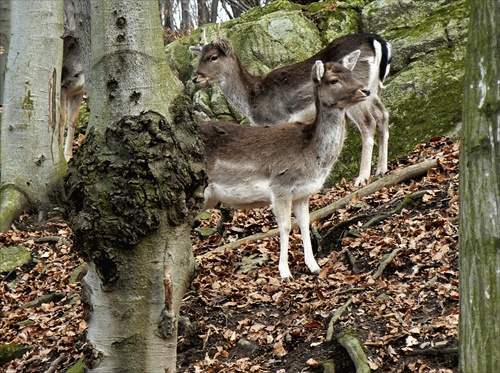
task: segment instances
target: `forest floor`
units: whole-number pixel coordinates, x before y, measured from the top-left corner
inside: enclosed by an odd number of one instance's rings
[[[407,157],[391,162],[389,174],[431,158],[438,158],[437,167],[430,169],[426,174],[380,190],[364,198],[355,198],[347,205],[312,224],[321,272],[318,276],[310,275],[304,263],[300,236],[296,228],[291,236],[289,261],[294,280],[284,284],[278,271],[279,243],[277,236],[218,251],[211,250],[245,236],[268,231],[277,226],[270,208],[235,212],[232,222],[224,224],[225,234],[200,235],[206,227],[216,227],[221,216],[216,210],[192,232],[194,253],[198,260],[197,273],[183,303],[178,345],[178,372],[270,372],[274,373],[333,372],[326,362],[334,361],[337,373],[356,372],[353,361],[338,337],[347,331],[360,340],[372,372],[458,372],[457,338],[458,330],[458,145],[445,138],[435,138],[418,146]],[[72,233],[64,220],[54,216],[51,220],[36,224],[36,216],[24,215],[12,225],[16,228],[0,236],[0,247],[23,244],[31,253],[32,259],[29,263],[9,273],[0,273],[0,346],[9,343],[24,347],[13,361],[0,361],[0,372],[66,372],[82,355],[86,325],[80,298],[80,282],[73,270],[81,267],[82,261],[71,247]],[[343,182],[311,197],[311,212],[357,191],[352,182]],[[329,329],[332,316],[339,309],[343,310],[337,322]]]

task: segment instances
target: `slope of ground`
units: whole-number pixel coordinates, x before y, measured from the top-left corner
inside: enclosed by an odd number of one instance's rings
[[[310,275],[304,264],[300,236],[296,230],[292,235],[289,261],[294,280],[289,283],[282,283],[278,271],[278,238],[269,238],[220,252],[209,252],[222,244],[276,227],[271,209],[236,212],[231,223],[224,223],[227,234],[199,237],[199,228],[192,234],[195,255],[199,257],[197,274],[184,300],[179,337],[179,372],[276,372],[285,373],[329,371],[322,362],[334,361],[338,372],[355,372],[355,367],[348,353],[337,340],[338,333],[351,330],[362,343],[372,372],[457,372],[458,280],[458,145],[444,138],[438,138],[419,146],[407,157],[391,163],[392,170],[433,158],[439,158],[438,167],[431,169],[426,176],[383,189],[366,198],[356,199],[327,218],[313,224],[318,252],[316,256],[322,269],[319,276]],[[14,224],[16,229],[0,236],[0,247],[23,243],[31,252],[32,262],[9,273],[0,273],[0,345],[11,343],[26,347],[14,361],[0,361],[0,370],[7,372],[64,372],[80,358],[84,344],[85,325],[79,294],[79,282],[70,283],[71,274],[82,263],[71,247],[71,231],[62,219],[35,225],[34,217],[25,216]],[[352,183],[342,183],[311,197],[311,210],[316,210],[355,191]],[[348,306],[330,331],[332,340],[327,340],[327,331],[332,314],[344,305]],[[201,223],[201,227],[217,226],[219,215],[215,212]],[[25,304],[48,294],[53,296],[30,306]]]

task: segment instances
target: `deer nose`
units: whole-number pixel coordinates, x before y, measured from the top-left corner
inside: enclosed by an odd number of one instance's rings
[[[371,92],[369,90],[365,89],[361,89],[361,93],[362,91],[366,96],[370,96]]]

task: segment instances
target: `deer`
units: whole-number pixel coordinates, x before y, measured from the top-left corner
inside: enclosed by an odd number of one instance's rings
[[[67,162],[73,157],[73,140],[78,119],[79,110],[85,91],[85,81],[82,64],[80,60],[79,46],[72,36],[65,36],[63,46],[63,61],[61,79],[61,127],[63,130],[67,127],[64,149],[64,156]]]
[[[316,61],[310,69],[311,88],[315,111],[314,119],[309,122],[292,122],[263,127],[224,122],[205,122],[200,125],[200,135],[205,147],[205,157],[207,165],[208,184],[204,191],[204,204],[202,211],[215,207],[220,202],[234,208],[251,209],[271,205],[277,222],[280,240],[279,274],[284,281],[289,281],[292,277],[288,264],[288,250],[292,207],[300,229],[304,251],[304,261],[311,273],[319,274],[320,268],[314,257],[309,230],[310,219],[309,210],[309,197],[320,189],[341,152],[345,136],[345,111],[350,107],[368,100],[371,92],[354,76],[352,71],[360,55],[361,50],[356,50],[343,57],[337,62],[324,63],[320,60]]]
[[[61,77],[61,93],[60,100],[61,114],[60,127],[63,132],[66,128],[66,135],[64,147],[64,156],[67,162],[73,157],[73,140],[78,119],[79,110],[85,91],[85,80],[81,55],[79,46],[73,35],[76,27],[74,11],[73,0],[64,0],[64,7],[65,31],[62,36],[63,42],[63,59]]]
[[[379,98],[383,86],[383,82],[389,71],[391,59],[391,45],[378,35],[372,34],[351,34],[334,39],[329,45],[310,58],[292,65],[279,68],[262,75],[251,75],[228,40],[217,36],[215,40],[202,46],[192,46],[188,49],[199,56],[199,61],[192,81],[198,85],[217,83],[226,98],[257,126],[272,126],[281,123],[297,121],[309,122],[315,115],[315,105],[313,97],[312,83],[308,73],[318,59],[324,62],[337,61],[343,56],[355,50],[360,50],[361,54],[353,72],[354,76],[370,90],[371,94],[368,99],[345,110],[348,116],[357,126],[361,134],[362,142],[362,151],[359,175],[355,181],[355,186],[365,185],[369,180],[371,173],[371,164],[374,142],[375,131],[378,131],[379,149],[376,175],[387,173],[388,143],[389,134],[388,129],[389,114]]]

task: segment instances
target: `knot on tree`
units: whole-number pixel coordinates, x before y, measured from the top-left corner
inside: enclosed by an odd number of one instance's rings
[[[152,230],[157,228],[162,217],[166,216],[168,224],[177,226],[192,218],[199,208],[203,200],[202,191],[206,180],[203,158],[203,146],[197,135],[196,125],[190,116],[186,97],[179,97],[172,106],[176,108],[172,124],[164,116],[152,111],[144,112],[137,116],[126,116],[119,121],[110,125],[103,131],[91,131],[69,167],[67,191],[71,225],[75,233],[77,247],[88,260],[96,256],[96,252],[127,248],[135,244]],[[83,242],[94,247],[79,247],[79,242]]]

